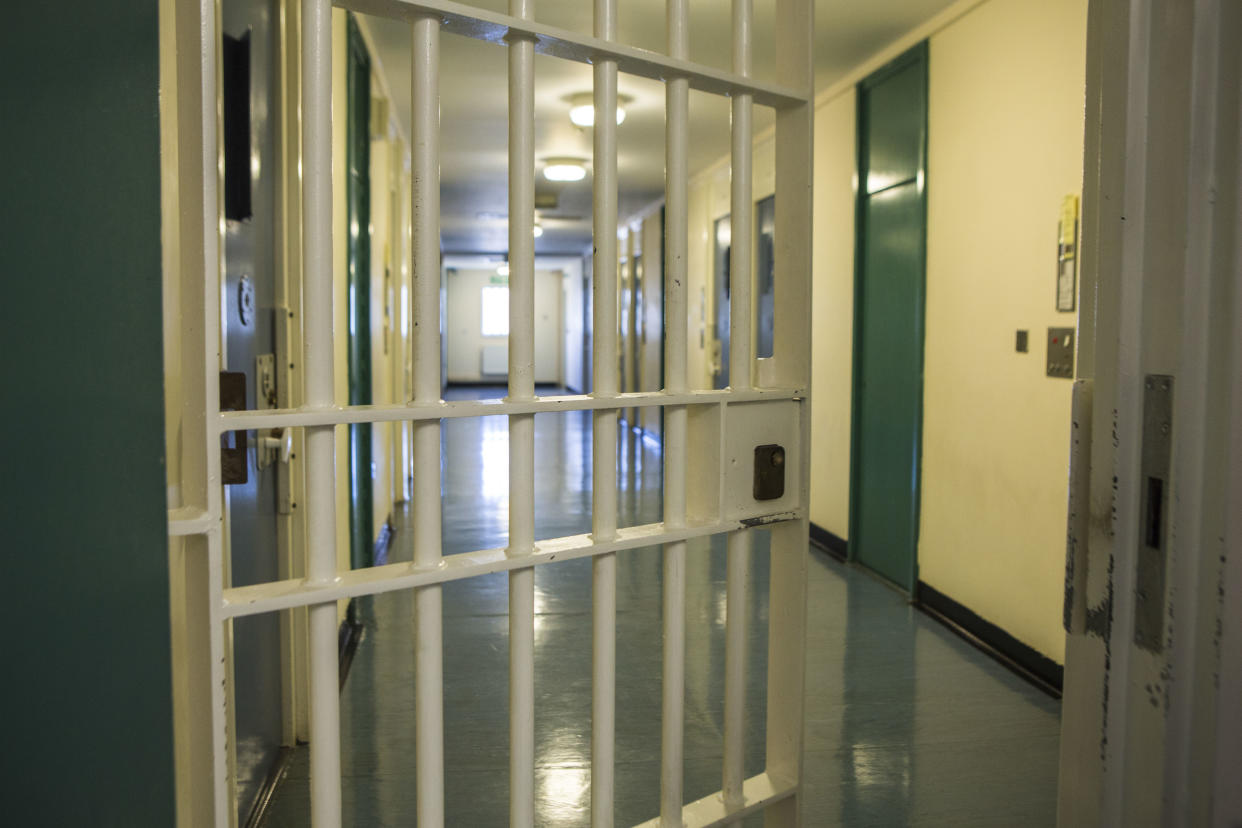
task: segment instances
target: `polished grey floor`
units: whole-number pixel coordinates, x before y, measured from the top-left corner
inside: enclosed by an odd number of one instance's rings
[[[913,609],[902,596],[865,573],[812,552],[810,570],[804,823],[817,826],[1041,826],[1054,824],[1059,705]],[[446,820],[453,826],[502,826],[508,817],[507,580],[499,574],[444,587]],[[360,600],[358,613],[367,627],[342,694],[344,822],[360,827],[414,824],[412,600],[408,592]],[[539,567],[536,576],[536,824],[575,827],[589,823],[590,763],[591,563],[572,561]],[[621,554],[618,569],[616,824],[634,824],[658,813],[662,607],[660,551],[652,548]],[[720,789],[725,613],[723,543],[692,546],[688,566],[685,794],[689,801]],[[507,423],[502,417],[444,422],[444,541],[447,554],[504,545],[507,519]],[[547,538],[590,530],[590,414],[569,413],[536,417],[536,535]],[[748,775],[761,771],[765,699],[767,580],[766,536],[760,535],[754,555],[748,681]],[[661,460],[656,446],[621,434],[619,484],[621,522],[630,525],[659,520]],[[266,826],[309,825],[308,751],[300,747],[274,799]],[[392,560],[410,559],[408,515],[398,506]],[[498,396],[497,392],[454,391],[458,395]]]

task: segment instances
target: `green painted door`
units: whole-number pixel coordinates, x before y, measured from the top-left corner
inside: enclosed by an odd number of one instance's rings
[[[862,82],[858,90],[859,191],[857,209],[853,425],[852,429],[850,556],[910,592],[917,581],[917,542],[920,472],[926,217],[926,193],[927,47],[923,43]]]
[[[368,405],[372,403],[370,300],[370,194],[369,186],[370,136],[370,58],[363,38],[351,14],[348,21],[347,100],[347,210],[348,244],[348,365],[349,405]],[[372,424],[362,423],[349,425],[350,475],[350,517],[351,561],[354,568],[371,566],[374,548],[373,519]]]

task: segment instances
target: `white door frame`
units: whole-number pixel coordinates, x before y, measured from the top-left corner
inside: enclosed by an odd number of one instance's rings
[[[1092,0],[1089,21],[1083,283],[1070,508],[1066,619],[1067,641],[1059,814],[1061,825],[1236,825],[1242,814],[1237,774],[1242,767],[1242,476],[1242,287],[1240,138],[1242,8],[1221,0]],[[1167,472],[1152,475],[1167,441]],[[1167,412],[1158,407],[1165,385],[1172,397]]]

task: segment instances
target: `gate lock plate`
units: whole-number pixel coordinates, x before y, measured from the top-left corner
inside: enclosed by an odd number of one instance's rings
[[[247,484],[248,477],[247,434],[243,431],[233,431],[232,436],[233,445],[229,446],[226,442],[221,448],[221,470],[222,482],[226,485]],[[235,372],[221,371],[219,383],[220,411],[246,410],[246,376],[244,372]],[[223,439],[228,440],[227,433]]]
[[[756,446],[754,454],[754,473],[753,496],[757,501],[777,500],[785,494],[785,451],[782,446],[774,444]]]

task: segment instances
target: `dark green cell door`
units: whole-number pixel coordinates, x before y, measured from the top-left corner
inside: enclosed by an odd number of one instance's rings
[[[372,403],[370,300],[370,194],[369,188],[371,71],[370,59],[364,40],[351,14],[348,21],[347,102],[347,210],[348,244],[348,365],[350,405],[367,405]],[[368,423],[349,425],[350,475],[350,517],[351,561],[354,568],[371,566],[374,547],[373,524],[372,426]]]
[[[852,435],[850,555],[909,592],[917,580],[916,555],[920,476],[926,212],[927,47],[924,42],[858,85],[859,194],[857,202],[853,425]]]

